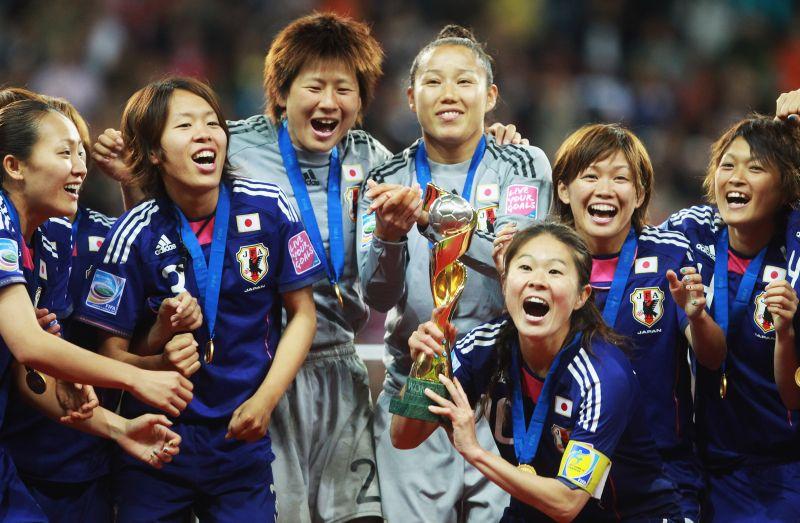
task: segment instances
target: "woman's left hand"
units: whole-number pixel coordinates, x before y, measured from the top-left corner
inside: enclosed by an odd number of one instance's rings
[[[62,423],[69,424],[75,421],[85,420],[92,417],[94,409],[99,406],[99,400],[92,386],[83,384],[76,384],[60,380],[56,380],[56,396],[61,408],[65,411],[65,415],[58,420]]]
[[[494,136],[497,143],[501,145],[514,144],[520,144],[529,145],[529,141],[527,138],[523,138],[514,124],[510,124],[506,125],[498,122],[492,125],[486,129],[486,134]]]
[[[445,427],[454,447],[463,456],[467,456],[480,448],[476,435],[475,426],[475,416],[465,392],[457,379],[451,380],[440,373],[439,378],[441,383],[445,385],[452,399],[446,399],[429,389],[425,390],[425,395],[439,405],[430,406],[429,410],[433,413],[449,419],[452,427]]]
[[[764,300],[767,309],[773,318],[773,321],[777,334],[784,334],[793,329],[793,319],[798,307],[798,296],[790,284],[785,280],[774,280],[767,285],[765,289],[766,293]]]

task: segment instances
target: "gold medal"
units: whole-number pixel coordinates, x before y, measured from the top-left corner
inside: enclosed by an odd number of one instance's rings
[[[719,391],[720,397],[721,399],[725,399],[727,392],[727,377],[726,373],[723,373],[720,380],[720,386]]]
[[[800,386],[800,367],[796,370],[795,375],[795,381],[798,386]]]
[[[537,475],[536,471],[535,471],[534,467],[528,464],[520,464],[517,466],[518,470],[531,474],[536,475]]]
[[[343,299],[338,283],[334,283],[333,286],[336,295],[339,303],[340,307],[344,308]]]
[[[39,372],[30,367],[26,366],[26,383],[30,390],[36,394],[39,395],[43,394],[46,390],[46,382],[44,376]]]
[[[204,356],[204,360],[206,364],[211,364],[214,356],[214,352],[215,348],[213,339],[210,339],[206,345]]]

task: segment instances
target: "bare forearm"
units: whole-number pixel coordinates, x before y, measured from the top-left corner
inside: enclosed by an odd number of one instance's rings
[[[415,448],[428,438],[436,429],[439,424],[404,417],[393,414],[391,424],[390,433],[393,446],[399,449],[408,449]]]
[[[574,519],[589,499],[589,495],[582,491],[574,491],[556,479],[543,477],[522,471],[501,457],[478,447],[465,457],[469,463],[476,467],[483,475],[506,491],[517,500],[532,506],[557,521],[570,521]]]
[[[99,352],[108,358],[146,370],[167,370],[163,364],[162,358],[160,354],[142,356],[128,351],[113,347],[102,347]]]
[[[710,370],[714,370],[719,369],[726,357],[727,352],[725,336],[722,330],[709,314],[704,310],[694,319],[690,319],[686,334],[699,363]]]
[[[785,332],[776,334],[774,357],[774,371],[776,383],[781,398],[787,409],[794,410],[800,408],[800,388],[795,380],[795,373],[798,368],[799,364],[796,351],[795,329],[791,328]]]

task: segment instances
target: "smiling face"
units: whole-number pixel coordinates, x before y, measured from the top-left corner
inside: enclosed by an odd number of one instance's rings
[[[588,298],[591,291],[590,285],[581,286],[576,265],[570,250],[566,245],[553,236],[545,233],[528,240],[508,262],[503,288],[506,307],[518,331],[523,348],[539,346],[546,342],[553,342],[560,348],[570,329],[570,318],[573,312],[581,308]]]
[[[168,113],[160,143],[162,153],[160,158],[152,158],[153,163],[160,164],[165,189],[170,196],[183,192],[195,194],[208,192],[219,185],[226,157],[227,138],[217,115],[208,102],[199,96],[181,89],[176,89],[170,97]]]
[[[594,162],[581,172],[567,186],[561,181],[558,185],[558,197],[564,204],[569,206],[574,220],[575,228],[589,246],[592,254],[611,254],[619,251],[631,227],[633,212],[642,205],[644,198],[643,194],[637,194],[637,190],[631,169],[622,151],[618,151],[605,158]]]
[[[72,216],[77,210],[79,189],[87,173],[84,148],[75,125],[61,113],[51,111],[41,118],[38,128],[38,139],[32,149],[28,159],[20,162],[21,187],[26,208],[35,214],[37,219],[60,216]]]
[[[320,59],[303,67],[290,86],[286,99],[280,101],[280,105],[284,105],[291,139],[295,146],[311,152],[327,152],[339,143],[356,122],[361,109],[361,99],[359,93],[359,85],[355,74],[341,62]]]
[[[772,230],[776,213],[782,211],[782,200],[780,174],[774,169],[752,158],[750,146],[744,138],[737,137],[723,154],[714,176],[714,195],[722,218],[730,227],[765,231]]]
[[[420,59],[413,86],[408,89],[408,99],[411,110],[415,112],[422,128],[426,143],[434,143],[446,148],[457,147],[463,144],[474,146],[482,135],[485,114],[494,108],[498,91],[495,85],[487,85],[487,72],[475,53],[467,47],[456,45],[442,45],[434,48]]]

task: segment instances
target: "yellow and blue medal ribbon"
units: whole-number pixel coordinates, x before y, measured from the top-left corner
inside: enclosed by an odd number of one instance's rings
[[[310,198],[288,130],[287,123],[284,119],[279,130],[279,147],[285,169],[287,173],[306,229],[312,243],[318,255],[323,257],[326,265],[328,278],[337,295],[340,305],[344,305],[338,285],[344,269],[345,256],[342,218],[341,191],[341,167],[338,149],[335,145],[331,151],[330,156],[327,186],[327,208],[330,254],[326,256],[326,251]]]
[[[230,193],[224,181],[219,187],[219,193],[215,216],[215,220],[209,259],[207,264],[198,240],[184,213],[175,204],[175,208],[181,222],[180,229],[181,238],[191,257],[194,275],[199,293],[198,297],[208,329],[209,337],[205,357],[206,363],[210,363],[213,356],[213,345],[219,298],[221,286],[230,210]]]
[[[579,344],[581,339],[581,333],[578,333],[566,347],[559,351],[552,362],[529,423],[526,430],[522,391],[520,347],[517,339],[512,342],[512,357],[511,374],[513,385],[512,408],[512,421],[515,453],[519,464],[527,464],[532,463],[535,457],[550,407],[553,402],[552,398],[562,356],[566,353],[572,353]]]
[[[729,235],[727,227],[721,233],[716,245],[714,272],[714,301],[713,308],[714,318],[727,338],[730,325],[737,326],[747,307],[748,302],[752,294],[765,257],[768,246],[763,248],[749,264],[742,278],[732,308],[728,302],[728,261]],[[727,391],[727,359],[722,363],[721,372],[720,396],[724,398]]]
[[[612,283],[607,296],[603,309],[602,316],[604,321],[609,327],[614,328],[620,307],[631,269],[634,265],[637,248],[637,240],[635,230],[631,228],[623,245],[615,271]]]

